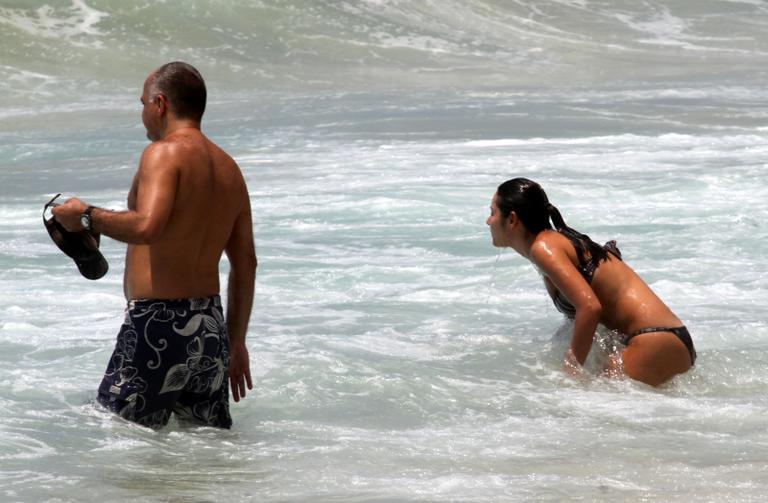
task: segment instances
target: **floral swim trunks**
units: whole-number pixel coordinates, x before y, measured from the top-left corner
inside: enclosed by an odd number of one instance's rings
[[[157,430],[166,425],[173,411],[180,421],[230,429],[232,422],[229,412],[227,371],[229,364],[228,334],[221,307],[221,298],[217,295],[208,298],[171,300],[137,300],[129,302],[124,323],[119,332],[115,348],[100,386],[97,399],[103,406],[124,418]]]

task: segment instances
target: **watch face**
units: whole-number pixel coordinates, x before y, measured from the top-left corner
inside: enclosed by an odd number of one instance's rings
[[[90,219],[88,215],[81,215],[80,220],[80,222],[83,228],[88,229],[90,228]]]

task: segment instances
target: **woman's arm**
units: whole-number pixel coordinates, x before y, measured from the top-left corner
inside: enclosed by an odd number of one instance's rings
[[[545,284],[551,296],[550,284],[564,296],[575,308],[574,326],[570,349],[573,356],[579,364],[583,365],[590,351],[595,332],[602,313],[602,305],[589,284],[583,278],[563,247],[554,240],[541,237],[534,244],[531,250],[530,259],[545,276]]]
[[[551,299],[554,301],[557,295],[558,291],[557,289],[549,278],[543,275],[542,279],[546,289]]]

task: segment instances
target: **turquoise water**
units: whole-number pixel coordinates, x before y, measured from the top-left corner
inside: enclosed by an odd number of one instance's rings
[[[382,1],[140,2],[4,1],[0,6],[0,442],[0,500],[12,502],[147,501],[708,501],[761,502],[768,486],[766,370],[768,288],[766,74],[768,7],[758,1],[669,1],[415,2]],[[176,57],[196,64],[207,79],[210,99],[203,130],[239,161],[251,191],[259,261],[256,302],[248,338],[256,387],[243,402],[233,405],[234,430],[186,429],[174,423],[161,432],[147,431],[100,411],[92,401],[122,319],[122,245],[107,239],[102,245],[112,269],[98,282],[85,281],[51,243],[40,222],[42,205],[56,192],[121,209],[145,139],[139,116],[139,87],[151,69]],[[605,351],[602,333],[581,379],[567,378],[559,368],[570,328],[551,306],[533,268],[511,252],[494,249],[484,222],[495,186],[514,175],[540,181],[569,224],[599,240],[617,239],[624,256],[690,327],[700,356],[695,369],[661,389],[595,377]]]

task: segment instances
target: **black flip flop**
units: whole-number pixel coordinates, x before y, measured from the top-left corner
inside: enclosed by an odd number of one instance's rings
[[[81,274],[87,279],[96,280],[104,276],[109,268],[106,260],[99,249],[100,237],[99,233],[92,233],[84,230],[76,232],[68,232],[52,215],[50,219],[46,219],[46,210],[59,205],[54,201],[62,194],[58,194],[45,204],[43,212],[43,222],[51,238],[61,251],[74,260]]]

